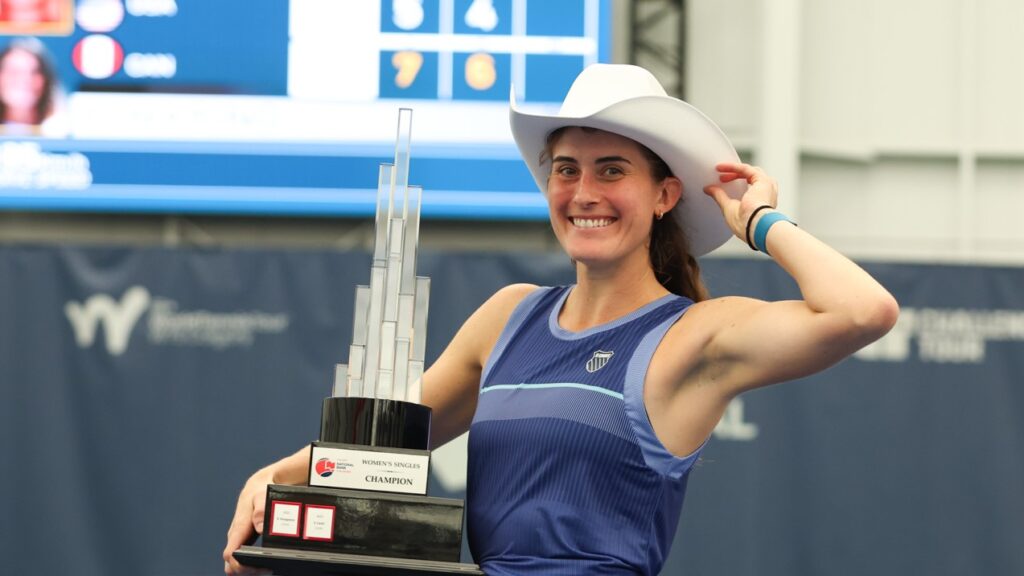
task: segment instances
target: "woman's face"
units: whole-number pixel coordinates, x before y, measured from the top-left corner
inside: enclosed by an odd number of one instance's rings
[[[619,135],[598,130],[570,128],[562,133],[551,149],[551,173],[548,180],[549,213],[555,234],[571,258],[584,265],[600,267],[634,258],[646,259],[653,218],[659,213],[667,213],[678,200],[681,190],[680,182],[672,176],[658,183],[652,177],[650,164],[640,146],[632,140]]]
[[[37,57],[33,54],[24,50],[15,49],[8,53],[0,64],[0,99],[7,108],[17,110],[30,109],[34,107],[42,96],[43,89],[45,82]]]

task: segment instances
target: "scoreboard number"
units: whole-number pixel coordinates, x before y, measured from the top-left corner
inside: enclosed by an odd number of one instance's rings
[[[494,57],[489,54],[480,52],[473,54],[466,60],[465,67],[465,78],[467,85],[476,90],[484,91],[489,89],[494,85],[497,76]]]
[[[395,53],[392,57],[392,65],[397,71],[395,78],[395,83],[397,87],[403,89],[407,88],[413,84],[423,64],[423,57],[421,53],[416,51],[401,51]]]

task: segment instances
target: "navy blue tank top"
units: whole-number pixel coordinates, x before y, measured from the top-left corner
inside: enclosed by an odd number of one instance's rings
[[[571,287],[541,288],[528,295],[513,312],[484,369],[477,409],[470,429],[467,485],[468,539],[475,560],[488,575],[547,575],[658,574],[673,540],[683,502],[688,474],[701,449],[682,459],[671,454],[656,437],[643,404],[643,383],[650,360],[663,335],[693,301],[674,295],[665,296],[615,321],[576,333],[562,329],[556,320]]]

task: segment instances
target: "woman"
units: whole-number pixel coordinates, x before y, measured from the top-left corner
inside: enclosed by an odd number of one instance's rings
[[[512,134],[548,202],[552,229],[576,266],[577,284],[556,289],[517,284],[500,290],[469,318],[434,365],[423,375],[423,402],[433,408],[432,446],[439,446],[470,428],[467,504],[469,542],[476,561],[487,574],[658,574],[676,530],[689,471],[729,402],[740,392],[818,372],[889,331],[899,311],[895,300],[863,270],[775,212],[777,191],[774,181],[757,168],[742,163],[718,128],[690,105],[670,97],[647,71],[633,66],[594,65],[576,79],[558,116],[535,116],[512,109]],[[722,244],[731,234],[772,256],[798,283],[804,300],[773,303],[737,297],[707,299],[695,258]],[[229,554],[261,527],[266,483],[302,483],[309,466],[307,449],[253,474],[242,491],[224,554],[228,574],[240,570]]]
[[[55,69],[42,43],[34,38],[20,38],[13,41],[0,52],[0,122],[3,126],[3,133],[16,135],[27,134],[62,135],[63,127],[58,128],[60,117],[58,113],[60,89]]]

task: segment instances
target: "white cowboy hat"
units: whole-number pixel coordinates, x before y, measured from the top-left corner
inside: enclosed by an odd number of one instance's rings
[[[551,164],[540,160],[548,135],[556,129],[567,126],[592,127],[624,136],[643,144],[663,159],[683,184],[685,194],[672,212],[687,236],[692,256],[701,256],[724,244],[732,234],[725,222],[718,204],[702,190],[708,184],[720,184],[715,165],[721,162],[738,162],[739,158],[733,146],[718,126],[692,105],[668,95],[654,76],[645,69],[630,65],[593,64],[584,69],[573,83],[557,115],[537,115],[519,111],[513,91],[510,106],[510,119],[513,136],[540,190],[545,193]],[[723,186],[732,197],[739,198],[745,189],[744,181],[735,181]]]

